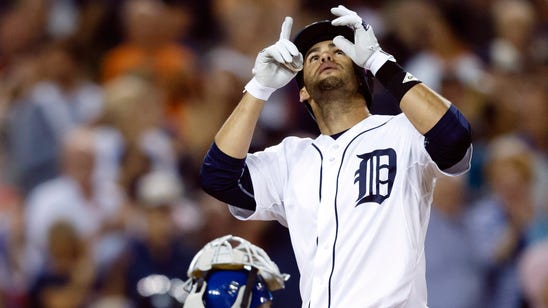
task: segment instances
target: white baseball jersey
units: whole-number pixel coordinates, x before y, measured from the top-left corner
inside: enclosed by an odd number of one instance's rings
[[[279,144],[248,156],[246,160],[252,179],[257,207],[255,212],[230,206],[230,212],[239,219],[276,220],[288,227],[301,276],[300,289],[304,307],[324,308],[329,307],[426,307],[426,294],[424,245],[435,179],[440,171],[425,150],[423,137],[403,114],[395,116],[371,115],[335,140],[329,136],[322,135],[315,139],[288,137]],[[468,170],[471,154],[471,147],[463,160],[447,172],[458,175]]]

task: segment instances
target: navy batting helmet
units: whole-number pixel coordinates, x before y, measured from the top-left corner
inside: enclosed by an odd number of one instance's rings
[[[333,26],[330,20],[322,20],[324,21],[315,22],[305,27],[294,37],[293,42],[304,57],[310,48],[317,43],[328,40],[333,40],[336,36],[341,35],[353,43],[354,39],[354,31],[348,27],[344,26]],[[370,81],[364,69],[354,64],[354,70],[359,83],[359,92],[362,94],[366,101],[368,108],[370,108],[372,101],[372,93],[369,85]],[[295,79],[300,90],[304,85],[303,71],[302,70],[297,73]]]

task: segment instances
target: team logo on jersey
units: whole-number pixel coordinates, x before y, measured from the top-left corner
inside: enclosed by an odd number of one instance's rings
[[[363,154],[356,156],[361,159],[361,161],[358,169],[355,173],[354,183],[358,183],[359,191],[359,195],[356,201],[356,206],[369,202],[374,202],[380,204],[390,196],[392,189],[396,173],[396,152],[390,148],[388,149],[376,150],[372,152]]]

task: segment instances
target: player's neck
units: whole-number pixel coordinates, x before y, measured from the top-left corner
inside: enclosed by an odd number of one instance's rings
[[[333,135],[349,129],[370,115],[365,105],[364,99],[355,101],[350,104],[345,104],[333,101],[328,104],[323,104],[314,112],[316,116],[318,126],[321,133],[325,135]]]

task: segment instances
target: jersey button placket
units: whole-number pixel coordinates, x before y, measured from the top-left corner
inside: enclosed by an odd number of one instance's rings
[[[340,146],[337,144],[333,144],[335,145],[331,145],[328,152],[328,162],[332,164],[333,163],[337,160],[337,158],[339,155],[338,150]]]
[[[336,182],[339,166],[341,153],[339,144],[330,144],[325,150],[326,164],[323,169],[322,194],[322,200],[318,216],[318,228],[317,232],[319,238],[316,255],[314,261],[314,266],[316,269],[316,273],[313,279],[313,284],[311,297],[313,303],[327,302],[328,286],[329,276],[332,265],[332,254],[333,244],[335,236],[334,199],[336,192]]]

